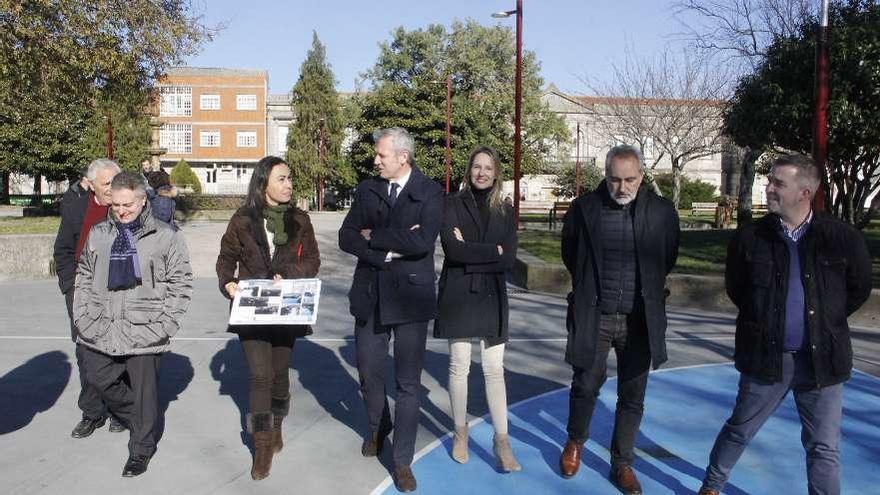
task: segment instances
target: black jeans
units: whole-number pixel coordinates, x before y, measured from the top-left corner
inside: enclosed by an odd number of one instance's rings
[[[394,366],[396,389],[395,416],[393,426],[393,458],[395,466],[409,466],[413,461],[420,409],[421,375],[423,366],[427,334],[427,321],[406,323],[389,326],[379,324],[378,309],[368,321],[357,320],[355,328],[357,363],[362,394],[365,402],[371,433],[386,433],[392,428],[385,384],[385,372],[391,335],[394,334]]]
[[[283,329],[274,330],[267,329],[261,332],[254,331],[239,336],[249,369],[249,407],[251,413],[259,413],[271,411],[271,399],[285,400],[289,399],[289,368],[292,349],[296,338]]]
[[[617,357],[617,383],[618,399],[616,407],[615,422],[610,452],[612,466],[631,464],[634,456],[633,451],[635,440],[643,414],[645,391],[651,362],[648,336],[644,314],[640,311],[629,315],[615,314],[601,314],[598,332],[597,352],[591,368],[574,367],[570,397],[569,417],[567,430],[570,439],[582,443],[589,437],[589,427],[600,389],[606,379],[608,353],[613,346]]]
[[[159,366],[161,354],[154,354],[119,356],[111,356],[93,350],[85,346],[80,346],[82,354],[82,363],[88,383],[99,391],[102,399],[108,406],[110,412],[128,426],[130,433],[129,454],[152,456],[155,452],[160,423],[158,395],[158,382]]]

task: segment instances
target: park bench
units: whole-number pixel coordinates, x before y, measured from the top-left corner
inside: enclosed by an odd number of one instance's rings
[[[693,202],[692,204],[691,215],[694,216],[704,214],[714,214],[716,209],[718,205],[716,202]]]
[[[565,215],[568,211],[571,205],[571,201],[558,201],[554,202],[553,206],[549,213],[549,227],[551,230],[556,227],[556,223],[563,219]]]

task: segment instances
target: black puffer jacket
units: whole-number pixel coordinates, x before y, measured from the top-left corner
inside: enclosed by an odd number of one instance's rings
[[[799,246],[805,297],[807,330],[817,386],[821,387],[840,383],[849,378],[852,367],[852,349],[847,318],[867,300],[871,291],[871,261],[864,238],[857,230],[827,215],[818,214],[813,219]],[[782,360],[789,257],[778,216],[771,214],[740,230],[729,244],[725,279],[728,295],[738,308],[734,358],[737,369],[742,373],[765,380],[780,381],[782,377]]]

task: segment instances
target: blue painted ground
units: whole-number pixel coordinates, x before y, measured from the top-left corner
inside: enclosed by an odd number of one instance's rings
[[[461,466],[450,458],[451,441],[449,437],[427,447],[413,465],[420,493],[486,494],[491,493],[518,494],[614,494],[619,493],[607,480],[610,439],[616,398],[616,380],[609,379],[603,388],[593,419],[592,434],[584,452],[584,464],[573,479],[563,479],[558,473],[558,458],[566,438],[565,425],[568,414],[568,389],[564,388],[511,406],[510,431],[512,447],[523,467],[521,473],[503,474],[495,472],[492,450],[492,425],[488,422],[479,421],[471,427],[470,462]],[[638,459],[634,466],[646,494],[693,494],[699,488],[707,459],[716,435],[732,409],[737,387],[738,373],[730,364],[675,369],[651,374],[644,418],[636,447]],[[725,494],[806,493],[805,461],[800,439],[800,425],[793,399],[790,394],[753,440],[734,469]],[[842,431],[843,453],[843,492],[853,494],[876,493],[880,484],[880,430],[876,420],[880,405],[880,379],[856,372],[845,387]],[[387,480],[376,492],[397,493]]]

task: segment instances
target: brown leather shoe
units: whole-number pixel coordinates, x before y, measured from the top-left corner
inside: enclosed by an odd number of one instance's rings
[[[417,490],[417,483],[410,466],[396,466],[394,470],[393,480],[398,491],[403,492],[411,492]]]
[[[718,490],[710,489],[706,487],[701,487],[698,493],[698,495],[720,495],[720,493]]]
[[[621,465],[612,469],[609,477],[611,482],[623,493],[627,495],[642,495],[642,490],[640,484],[634,472],[630,466],[626,465]]]
[[[377,432],[371,433],[368,437],[364,439],[361,450],[362,455],[365,457],[375,457],[381,454],[384,446],[386,437],[390,433],[387,431],[382,432]]]
[[[560,467],[560,471],[563,477],[569,478],[575,475],[580,467],[583,448],[583,444],[570,439],[568,439],[559,460]]]

